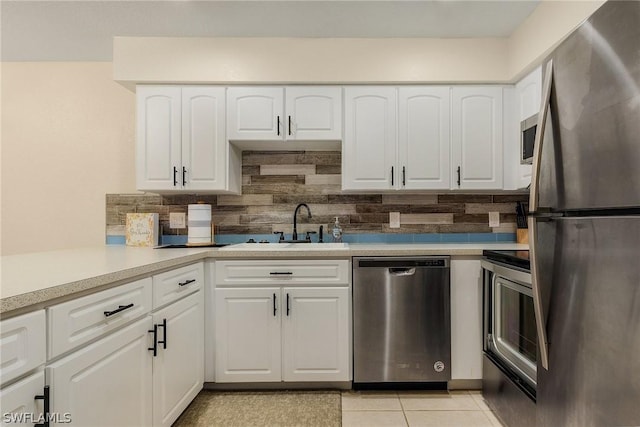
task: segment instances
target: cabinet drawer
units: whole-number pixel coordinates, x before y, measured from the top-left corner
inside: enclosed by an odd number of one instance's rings
[[[179,299],[202,288],[204,280],[204,271],[203,262],[190,265],[169,271],[153,276],[153,309],[157,308]]]
[[[288,286],[294,284],[307,284],[316,286],[326,284],[327,286],[348,285],[350,280],[349,260],[261,260],[259,261],[222,261],[216,262],[215,274],[216,286],[251,285],[271,285],[284,284]]]
[[[4,384],[44,363],[46,358],[45,314],[44,309],[5,320],[0,323],[0,383]]]
[[[56,305],[48,308],[49,358],[55,357],[71,349],[103,335],[138,317],[150,312],[152,299],[152,282],[150,277]]]

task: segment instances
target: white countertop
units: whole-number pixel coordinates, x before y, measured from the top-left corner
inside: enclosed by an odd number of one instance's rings
[[[244,259],[261,258],[301,258],[316,257],[347,258],[353,256],[393,256],[428,255],[479,256],[484,249],[506,250],[511,249],[528,249],[528,245],[509,243],[484,243],[478,244],[434,243],[430,244],[350,244],[348,249],[327,250],[317,247],[311,250],[287,251],[271,251],[249,250],[237,251],[212,248],[164,249],[139,248],[122,246],[104,246],[6,256],[0,257],[0,314],[16,311],[23,311],[40,308],[68,296],[113,284],[119,283],[162,270],[208,258]]]

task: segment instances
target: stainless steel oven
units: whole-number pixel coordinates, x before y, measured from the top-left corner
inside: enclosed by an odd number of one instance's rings
[[[535,426],[536,373],[537,355],[537,335],[530,274],[528,266],[528,251],[486,251],[482,264],[484,275],[484,349],[483,372],[483,392],[488,403],[506,426]]]

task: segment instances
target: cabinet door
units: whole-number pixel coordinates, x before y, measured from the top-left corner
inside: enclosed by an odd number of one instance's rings
[[[225,89],[216,87],[190,86],[182,88],[182,164],[181,177],[185,190],[225,190],[227,182],[226,177],[226,158],[225,121],[226,114],[225,103]]]
[[[284,131],[283,103],[284,89],[271,87],[232,87],[227,90],[228,119],[227,131],[229,140],[284,140]]]
[[[385,190],[398,188],[398,172],[396,166],[396,112],[397,108],[396,89],[389,87],[347,87],[345,91],[345,130],[343,148],[342,173],[342,189],[347,190]]]
[[[503,184],[502,175],[503,170],[502,111],[502,87],[475,87],[452,87],[452,189],[501,189]]]
[[[342,113],[342,91],[340,87],[331,87],[319,86],[313,87],[302,86],[298,87],[286,87],[285,138],[289,140],[342,140],[342,123],[341,119]]]
[[[539,112],[541,103],[542,89],[542,71],[540,66],[533,71],[516,84],[516,89],[519,107],[519,120],[522,121]]]
[[[482,272],[479,258],[465,257],[460,257],[451,260],[451,371],[452,379],[482,379]]]
[[[349,308],[349,288],[283,288],[283,381],[350,381]]]
[[[153,426],[170,426],[185,409],[202,388],[204,380],[204,323],[203,292],[199,291],[159,311],[153,315],[153,322],[158,328],[158,347],[157,356],[153,358]]]
[[[137,149],[136,160],[137,190],[176,190],[181,188],[181,88],[172,86],[137,86]]]
[[[280,288],[243,288],[241,289],[215,289],[216,343],[216,382],[236,382],[281,381],[281,355]]]
[[[47,380],[51,388],[51,411],[55,413],[70,413],[74,424],[80,426],[140,426],[152,424],[152,354],[148,349],[152,343],[149,331],[152,317],[148,316],[46,367]]]
[[[44,404],[43,400],[36,400],[34,396],[43,395],[45,382],[44,371],[40,371],[25,378],[9,386],[3,388],[0,392],[0,414],[2,414],[2,426],[33,426],[35,422],[39,422],[38,418],[44,413]],[[63,417],[62,413],[59,417]]]
[[[529,164],[521,164],[520,162],[522,149],[521,144],[521,133],[520,122],[539,112],[540,108],[542,93],[542,72],[541,67],[537,67],[533,72],[528,75],[516,84],[516,97],[518,104],[519,121],[517,124],[517,139],[513,142],[516,146],[518,155],[515,160],[517,169],[516,181],[516,188],[526,188],[531,182],[532,166]]]
[[[399,89],[399,140],[398,144],[399,158],[398,164],[401,188],[412,189],[450,189],[450,87],[404,87]]]
[[[46,322],[44,309],[7,319],[1,320],[0,325],[0,384],[4,384],[45,363],[46,357]]]

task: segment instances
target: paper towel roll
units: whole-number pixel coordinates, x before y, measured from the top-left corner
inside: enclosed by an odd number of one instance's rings
[[[211,204],[190,204],[188,207],[188,245],[201,245],[212,244]]]

